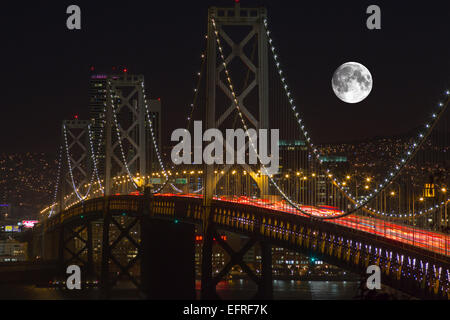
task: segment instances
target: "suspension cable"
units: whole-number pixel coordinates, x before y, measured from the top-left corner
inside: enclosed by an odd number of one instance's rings
[[[51,209],[49,214],[48,217],[51,217],[54,211],[55,205],[56,207],[56,202],[57,196],[60,180],[61,171],[62,161],[63,146],[62,145],[59,147],[58,158],[57,157],[58,161],[57,175],[54,192],[52,206],[51,204]]]
[[[197,72],[197,81],[196,85],[193,90],[194,94],[193,92],[192,102],[189,106],[190,109],[189,114],[186,120],[187,122],[186,126],[186,130],[190,129],[193,118],[194,113],[198,104],[198,100],[200,95],[201,83],[203,78],[205,66],[206,64],[206,55],[207,54],[203,53],[200,56],[201,60],[200,69],[201,70]],[[177,188],[176,187],[178,193],[183,193],[183,191]],[[175,166],[172,162],[171,169],[172,170],[174,170]],[[201,190],[197,190],[192,193],[197,193],[201,191],[202,189]],[[205,39],[209,39],[207,35],[205,35]]]

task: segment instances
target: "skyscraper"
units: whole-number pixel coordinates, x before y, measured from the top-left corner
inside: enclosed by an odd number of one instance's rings
[[[90,118],[92,122],[91,132],[94,145],[94,151],[97,157],[99,175],[104,176],[105,168],[105,137],[103,128],[105,117],[105,110],[107,90],[107,83],[108,75],[104,74],[95,74],[90,76],[89,89],[89,108]]]

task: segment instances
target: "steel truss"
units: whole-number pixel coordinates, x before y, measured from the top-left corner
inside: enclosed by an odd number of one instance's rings
[[[59,255],[58,259],[59,263],[59,267],[61,275],[65,275],[66,268],[70,265],[76,265],[80,267],[86,279],[90,279],[97,278],[94,269],[92,241],[92,225],[90,221],[86,220],[83,224],[72,225],[72,224],[61,225],[59,229]]]
[[[60,202],[62,205],[62,210],[79,200],[77,194],[85,195],[85,190],[90,190],[90,185],[93,181],[94,168],[93,164],[90,144],[89,129],[92,121],[74,119],[76,120],[67,120],[63,121],[62,132],[63,149],[62,160],[62,168],[63,176],[60,197]],[[77,155],[76,148],[80,151]]]
[[[233,266],[239,265],[241,268],[254,283],[259,287],[254,298],[261,299],[273,299],[272,270],[272,259],[271,246],[267,242],[257,238],[258,237],[250,237],[244,245],[236,252],[229,244],[225,242],[215,228],[213,232],[214,237],[213,239],[226,251],[230,258],[230,260],[215,277],[212,276],[204,277],[206,283],[202,285],[202,299],[218,298],[215,289],[217,285],[230,271]],[[243,260],[245,254],[258,242],[260,243],[262,255],[261,264],[261,276],[257,276],[247,264]],[[212,270],[202,270],[202,276],[204,271],[208,273]],[[211,241],[211,239],[205,239],[205,241]],[[208,246],[213,244],[205,244]]]
[[[142,85],[145,78],[141,75],[130,75],[126,74],[109,77],[107,89],[108,95],[106,113],[106,176],[105,191],[107,195],[111,195],[112,177],[119,175],[129,175],[132,171],[136,176],[138,172],[141,177],[145,177],[147,172],[146,141],[146,116],[144,96]],[[118,117],[122,112],[129,116],[130,122],[129,126],[125,128]],[[126,141],[131,148],[125,151],[122,144]],[[119,169],[115,170],[113,165],[117,165]],[[118,131],[118,138],[114,131]]]
[[[130,217],[127,215],[129,221],[122,223],[117,220],[117,215],[115,216],[107,211],[104,217],[103,228],[102,254],[101,271],[101,287],[107,295],[113,287],[116,286],[118,281],[123,277],[128,278],[135,286],[139,290],[141,290],[141,282],[139,278],[132,274],[130,270],[131,268],[139,265],[142,253],[142,248],[139,242],[131,236],[131,230],[136,226],[141,226],[142,220],[142,215],[140,214]],[[121,262],[114,252],[114,251],[122,240],[128,241],[137,252],[136,256],[127,262],[125,263]],[[114,239],[110,238],[112,226],[117,228],[119,232],[118,236]],[[111,271],[111,264],[117,266],[119,269],[118,273],[114,275]]]

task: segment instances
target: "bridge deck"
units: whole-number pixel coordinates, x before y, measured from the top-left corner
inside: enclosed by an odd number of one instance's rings
[[[115,216],[129,216],[134,221],[130,226],[155,219],[159,220],[178,221],[199,226],[204,224],[205,212],[209,212],[211,221],[220,229],[242,234],[250,237],[252,241],[263,241],[271,245],[283,247],[308,254],[313,254],[330,263],[359,272],[364,272],[369,264],[379,265],[385,276],[385,280],[388,285],[401,287],[413,294],[417,288],[425,298],[429,293],[450,300],[450,274],[449,235],[437,232],[424,230],[379,219],[354,215],[331,220],[319,220],[301,213],[296,209],[282,201],[274,201],[244,197],[215,197],[210,204],[210,210],[205,211],[202,196],[187,194],[168,194],[164,193],[147,198],[141,195],[116,195],[91,199],[79,204],[51,217],[36,227],[28,234],[29,238],[44,243],[43,233],[50,235],[45,238],[51,252],[58,254],[64,251],[67,241],[57,241],[67,233],[72,244],[79,236],[79,232],[86,229],[87,235],[86,246],[77,253],[67,248],[69,261],[78,258],[79,252],[84,252],[92,239],[88,230],[91,221],[101,221],[110,227],[111,222],[116,223]],[[321,215],[336,215],[340,211],[336,208],[327,206],[302,206],[302,210],[316,211]],[[125,228],[124,233],[115,239],[115,245],[127,233]],[[57,246],[51,245],[58,242]],[[107,247],[102,250],[108,251]]]
[[[382,220],[382,219],[352,215],[333,220],[325,220],[324,223],[332,223],[383,237],[388,239],[397,241],[450,257],[450,235],[434,231],[425,230],[418,228]],[[233,198],[219,197],[217,200],[264,208],[286,213],[298,215],[306,217],[293,207],[283,201],[279,201],[271,202],[267,200],[253,199],[245,197]],[[303,209],[308,212],[321,214],[321,216],[337,214],[341,212],[331,207],[321,207],[303,206]],[[160,196],[173,196],[195,198],[202,198],[202,195],[187,195],[163,194]]]

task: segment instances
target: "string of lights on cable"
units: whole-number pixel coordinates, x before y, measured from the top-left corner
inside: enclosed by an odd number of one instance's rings
[[[199,95],[200,91],[201,81],[203,76],[206,58],[206,56],[203,52],[201,55],[201,62],[200,71],[197,72],[197,83],[193,90],[194,92],[192,102],[189,106],[190,110],[189,114],[187,118],[187,122],[186,129],[189,131],[192,120],[195,109],[196,108]]]
[[[56,205],[56,202],[58,191],[60,180],[61,171],[62,161],[63,146],[62,145],[59,147],[58,158],[58,162],[57,175],[54,192],[52,205],[51,206],[50,212],[48,216],[49,217],[53,215],[54,209]]]
[[[192,101],[188,106],[189,110],[188,116],[186,119],[186,131],[190,129],[194,113],[198,105],[198,99],[200,94],[201,86],[201,82],[203,78],[206,61],[206,55],[203,51],[200,56],[201,61],[199,70],[194,76],[197,80],[193,90],[193,94]],[[170,185],[175,191],[179,193],[183,193],[183,191],[179,189],[172,184]],[[201,192],[204,188],[199,189],[192,192],[197,193]],[[175,169],[175,165],[172,163],[170,168],[173,170]],[[205,38],[207,41],[208,36],[205,34]],[[170,170],[169,173],[170,175]]]

